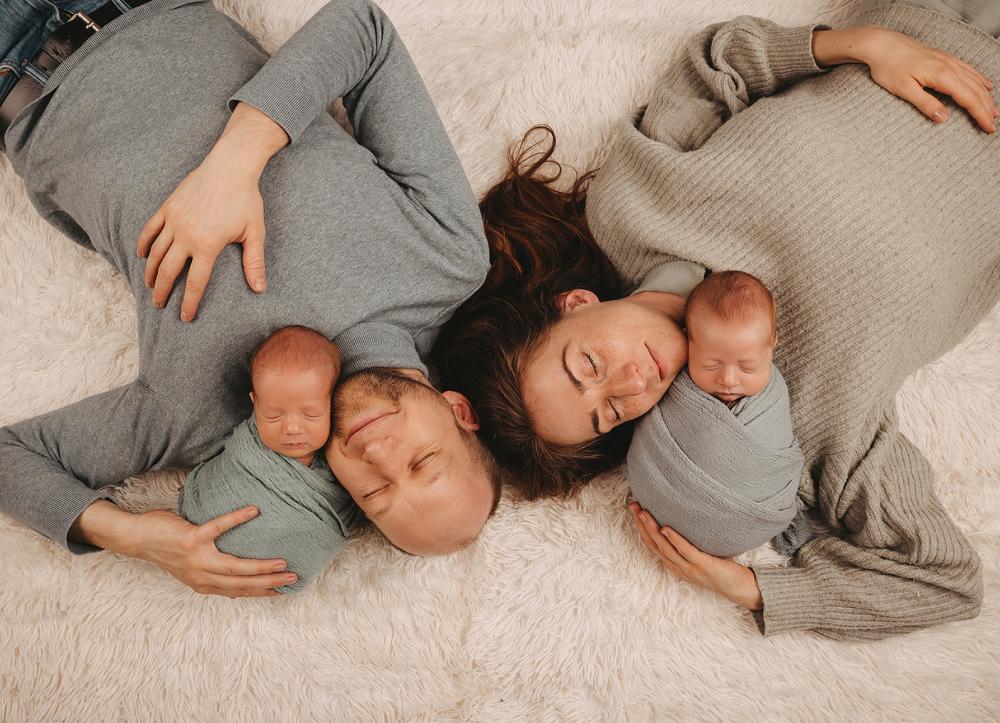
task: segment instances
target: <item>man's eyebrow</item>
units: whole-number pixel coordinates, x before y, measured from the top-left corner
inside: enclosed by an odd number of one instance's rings
[[[568,377],[580,393],[584,393],[584,388],[581,381],[575,377],[569,368],[567,363],[568,341],[562,353],[562,365]]]
[[[596,410],[592,412],[592,421],[594,430],[597,435],[601,435],[602,433],[599,427],[599,417]]]

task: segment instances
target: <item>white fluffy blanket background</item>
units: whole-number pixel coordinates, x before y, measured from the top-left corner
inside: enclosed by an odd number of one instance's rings
[[[295,596],[262,601],[199,596],[156,567],[108,552],[77,558],[7,517],[0,517],[0,720],[468,720],[472,721],[635,720],[992,720],[1000,714],[1000,308],[952,353],[910,377],[898,397],[904,428],[939,470],[939,495],[984,559],[986,599],[980,618],[872,644],[839,643],[803,632],[762,639],[746,612],[668,577],[639,542],[622,505],[625,487],[618,477],[597,481],[574,502],[504,503],[475,546],[451,558],[417,559],[404,556],[371,534],[356,540],[315,586]],[[851,0],[529,0],[525,2],[384,0],[384,7],[406,40],[447,125],[478,195],[499,175],[506,146],[535,122],[549,122],[559,135],[559,157],[583,169],[599,162],[616,120],[635,110],[683,35],[709,22],[749,12],[787,24],[848,19],[855,6]],[[128,382],[137,365],[133,301],[124,283],[103,260],[78,248],[38,218],[5,158],[0,161],[0,424],[14,422]],[[224,0],[219,7],[245,24],[273,51],[320,6],[321,1]],[[177,471],[132,479],[121,489],[120,502],[134,510],[174,505],[183,474]]]

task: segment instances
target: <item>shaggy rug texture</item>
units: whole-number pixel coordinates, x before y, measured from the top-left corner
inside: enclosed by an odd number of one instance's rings
[[[105,552],[78,558],[0,514],[0,720],[400,720],[543,721],[704,719],[709,720],[988,720],[1000,718],[1000,309],[996,309],[958,348],[909,377],[898,398],[904,430],[935,464],[943,502],[984,560],[985,604],[979,618],[870,644],[837,643],[807,632],[761,638],[749,614],[699,589],[674,581],[642,546],[623,505],[626,483],[615,475],[595,482],[575,501],[525,504],[507,497],[475,546],[449,558],[419,559],[402,555],[373,534],[360,535],[314,586],[293,597],[237,600],[199,595],[150,564]],[[856,10],[851,0],[696,0],[654,3],[643,0],[436,0],[384,0],[384,8],[399,28],[428,84],[478,195],[500,174],[506,148],[534,123],[549,122],[559,135],[558,157],[581,169],[600,163],[616,122],[636,110],[683,37],[708,23],[748,12],[791,25],[818,19],[839,24]],[[36,215],[6,158],[0,158],[0,424],[12,423],[128,382],[138,369],[134,305],[124,282],[104,261],[69,242]],[[322,1],[224,0],[219,7],[245,25],[272,51],[318,9]],[[183,470],[131,478],[117,491],[120,504],[134,510],[175,506]],[[779,559],[766,549],[747,556]]]

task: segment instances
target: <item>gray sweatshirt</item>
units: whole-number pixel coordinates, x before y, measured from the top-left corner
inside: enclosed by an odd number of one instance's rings
[[[451,312],[481,284],[489,267],[488,250],[476,201],[448,137],[406,49],[386,16],[368,0],[338,0],[323,7],[270,58],[245,30],[205,0],[152,0],[104,26],[52,74],[40,99],[20,113],[5,135],[8,156],[40,214],[74,241],[102,255],[126,278],[136,296],[140,363],[135,382],[0,430],[0,510],[79,554],[97,549],[66,539],[72,523],[92,501],[109,496],[99,488],[152,469],[194,465],[220,452],[225,436],[250,413],[248,357],[256,344],[277,328],[292,323],[308,325],[336,340],[343,353],[345,374],[372,365],[424,369],[420,359]],[[266,229],[267,293],[256,295],[243,278],[240,246],[228,245],[216,260],[211,282],[193,324],[179,321],[183,276],[164,310],[154,309],[143,275],[146,260],[135,257],[135,244],[144,223],[209,152],[240,99],[264,111],[287,131],[292,142],[272,158],[261,179]],[[348,136],[325,110],[342,96],[358,141]]]

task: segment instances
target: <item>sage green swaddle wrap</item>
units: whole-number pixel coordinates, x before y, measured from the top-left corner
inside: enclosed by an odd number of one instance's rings
[[[345,543],[359,511],[349,494],[336,480],[320,452],[310,467],[267,448],[261,441],[255,420],[252,416],[234,429],[221,453],[197,466],[190,472],[179,499],[179,513],[193,524],[201,524],[218,516],[249,505],[257,506],[258,516],[220,535],[214,542],[221,552],[244,558],[263,559],[280,558],[286,560],[288,570],[298,575],[296,582],[275,589],[283,593],[300,590],[325,570]]]
[[[703,552],[726,557],[734,556],[773,539],[777,551],[789,555],[808,540],[812,532],[797,492],[804,459],[793,434],[788,391],[781,373],[773,365],[769,383],[759,394],[741,399],[731,408],[695,385],[686,368],[679,374],[659,403],[638,424],[627,456],[627,474],[635,499],[662,525],[670,526]]]

